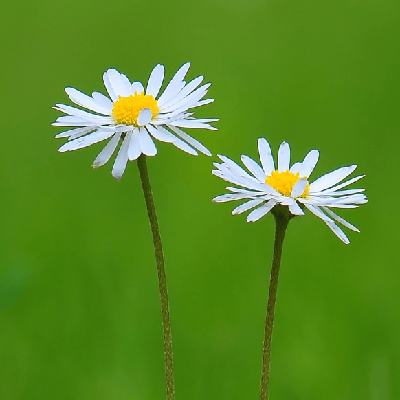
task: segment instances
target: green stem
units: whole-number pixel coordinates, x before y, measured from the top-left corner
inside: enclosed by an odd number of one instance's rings
[[[174,389],[173,360],[172,341],[170,322],[168,297],[164,259],[161,240],[154,202],[150,182],[146,160],[146,156],[143,154],[137,159],[137,163],[142,185],[144,195],[150,224],[152,233],[158,276],[161,307],[163,331],[164,355],[166,382],[166,400],[174,400],[175,396]]]
[[[274,214],[276,226],[274,245],[274,253],[272,262],[267,309],[264,335],[263,350],[263,356],[261,378],[261,383],[260,400],[268,400],[269,388],[269,372],[270,368],[271,346],[275,308],[278,282],[283,242],[290,217],[286,213],[275,212]]]

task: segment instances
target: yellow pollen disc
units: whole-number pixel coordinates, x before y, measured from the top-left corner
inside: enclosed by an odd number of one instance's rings
[[[298,171],[296,174],[294,174],[288,170],[283,172],[275,171],[271,171],[271,175],[267,176],[265,183],[266,183],[275,189],[280,193],[285,196],[290,196],[293,188],[296,182],[301,178]],[[303,193],[298,197],[308,198],[309,188],[309,182],[307,185]]]
[[[125,97],[119,96],[119,99],[114,103],[113,107],[112,114],[114,118],[118,124],[133,125],[137,125],[137,119],[140,112],[145,108],[149,108],[152,112],[152,116],[153,118],[158,114],[159,110],[157,102],[152,95],[145,95],[144,92],[139,93],[135,92],[135,95],[130,95],[129,97]]]

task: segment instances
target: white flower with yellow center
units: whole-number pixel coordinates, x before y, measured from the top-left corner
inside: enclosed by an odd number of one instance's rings
[[[184,132],[181,128],[199,128],[215,130],[209,123],[219,119],[195,119],[188,110],[203,105],[211,103],[214,99],[203,99],[211,84],[200,85],[203,80],[202,75],[187,83],[184,79],[191,63],[186,63],[179,69],[160,96],[158,96],[164,79],[164,66],[159,64],[152,71],[148,81],[146,91],[140,82],[131,83],[127,77],[114,69],[107,70],[102,77],[110,98],[98,92],[94,92],[89,96],[73,88],[67,87],[65,91],[72,102],[97,114],[95,114],[67,105],[57,104],[54,108],[68,115],[59,117],[53,125],[67,127],[77,127],[58,134],[56,138],[67,137],[69,141],[58,150],[62,152],[76,150],[110,138],[107,144],[94,161],[93,167],[98,167],[103,165],[110,159],[122,138],[122,142],[114,163],[112,174],[116,179],[120,179],[125,169],[128,160],[136,160],[142,153],[148,156],[153,156],[158,152],[153,139],[171,143],[180,149],[192,155],[197,155],[197,150],[209,156],[212,155],[206,147]]]
[[[225,156],[219,155],[223,163],[213,163],[217,169],[211,172],[215,175],[242,188],[226,187],[232,193],[221,195],[213,199],[214,202],[224,202],[243,199],[250,199],[234,209],[231,214],[239,214],[249,210],[255,208],[247,217],[247,222],[253,222],[264,216],[276,205],[280,204],[288,207],[291,214],[295,216],[304,214],[304,208],[323,220],[330,228],[347,245],[349,241],[344,233],[336,224],[337,222],[354,231],[359,232],[357,228],[333,212],[330,208],[354,208],[367,202],[366,196],[362,193],[365,189],[342,189],[363,177],[364,175],[357,176],[343,183],[339,183],[356,169],[356,165],[339,168],[325,175],[310,183],[309,178],[319,158],[319,152],[311,149],[302,162],[295,163],[290,168],[290,148],[288,143],[284,142],[280,145],[278,153],[278,164],[276,169],[269,144],[265,138],[259,138],[258,143],[259,154],[262,167],[246,155],[242,155],[241,160],[251,174]]]

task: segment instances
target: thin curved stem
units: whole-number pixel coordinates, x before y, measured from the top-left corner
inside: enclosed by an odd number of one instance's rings
[[[174,400],[175,396],[174,389],[173,358],[171,329],[170,324],[169,307],[166,278],[165,267],[162,245],[153,197],[150,182],[146,160],[146,156],[143,154],[137,159],[137,163],[144,195],[150,224],[152,233],[154,247],[158,276],[163,328],[164,355],[166,382],[166,400]]]
[[[263,349],[263,356],[261,378],[261,383],[260,400],[268,400],[269,388],[269,372],[270,368],[271,346],[273,328],[275,308],[279,275],[282,250],[282,247],[286,231],[290,218],[283,214],[279,213],[274,214],[276,226],[274,245],[274,251],[272,263],[269,290],[264,336]]]

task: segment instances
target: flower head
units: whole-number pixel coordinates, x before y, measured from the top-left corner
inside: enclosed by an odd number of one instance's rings
[[[354,231],[359,232],[357,228],[333,212],[330,208],[354,208],[367,202],[366,196],[362,193],[365,189],[352,189],[340,190],[365,176],[360,175],[341,183],[348,176],[356,169],[356,165],[342,167],[324,175],[310,183],[309,178],[319,158],[319,152],[311,149],[302,162],[295,163],[290,168],[290,148],[288,143],[284,142],[280,145],[278,153],[278,164],[276,169],[269,144],[266,139],[260,138],[257,143],[262,167],[245,154],[240,157],[250,174],[226,156],[218,155],[223,163],[213,163],[218,170],[212,170],[213,174],[240,187],[226,187],[231,193],[215,197],[213,202],[224,202],[243,199],[249,200],[232,210],[232,214],[239,214],[254,208],[247,217],[247,222],[254,222],[268,213],[274,206],[279,204],[287,207],[293,216],[304,215],[305,208],[325,222],[330,228],[344,243],[348,244],[349,240],[336,223],[340,224]]]
[[[59,117],[53,125],[74,128],[58,134],[56,138],[67,137],[69,141],[58,150],[62,152],[76,150],[110,138],[110,140],[94,161],[93,167],[103,166],[111,157],[122,139],[122,143],[115,160],[112,174],[116,179],[120,179],[125,169],[128,160],[136,160],[142,153],[152,157],[158,152],[153,139],[171,143],[180,149],[192,155],[197,155],[197,150],[207,155],[212,155],[205,146],[184,132],[181,128],[199,128],[215,130],[209,123],[219,119],[195,119],[188,110],[203,105],[211,103],[214,99],[202,99],[207,93],[210,83],[199,86],[203,79],[202,75],[187,83],[184,79],[190,65],[186,63],[178,70],[161,95],[159,94],[164,78],[164,66],[159,64],[152,70],[148,81],[146,91],[140,82],[131,83],[125,75],[114,69],[109,69],[104,73],[103,78],[109,97],[95,91],[89,96],[73,88],[67,87],[65,91],[72,102],[93,112],[89,112],[67,105],[57,104],[54,108],[68,115]]]

